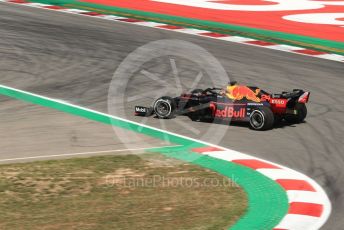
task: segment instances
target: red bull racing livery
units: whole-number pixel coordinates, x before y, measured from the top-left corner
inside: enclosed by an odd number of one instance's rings
[[[303,122],[307,115],[307,109],[305,105],[309,99],[310,93],[300,89],[295,89],[289,92],[284,92],[276,94],[269,93],[257,87],[240,85],[235,82],[231,82],[225,89],[219,88],[195,89],[189,93],[184,93],[177,97],[164,96],[159,98],[154,102],[152,107],[135,106],[135,115],[140,116],[147,116],[156,115],[157,118],[166,119],[171,119],[178,115],[183,115],[188,116],[191,120],[195,121],[212,122],[230,124],[233,122],[247,122],[251,128],[255,130],[266,130],[271,129],[276,122],[282,121],[290,123],[299,123]]]

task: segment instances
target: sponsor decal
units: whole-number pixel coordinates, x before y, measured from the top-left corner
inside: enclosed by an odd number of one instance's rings
[[[215,113],[215,117],[222,118],[244,118],[246,115],[246,110],[245,108],[241,108],[238,110],[236,110],[232,107],[226,107],[223,109],[216,109]]]
[[[261,101],[270,101],[271,97],[270,95],[264,94],[261,96]]]
[[[239,85],[234,85],[230,86],[227,86],[227,94],[225,95],[229,96],[227,97],[233,100],[241,100],[245,98],[248,100],[256,102],[260,102],[261,100],[257,95],[259,94],[260,90],[261,89],[257,89],[254,91],[249,88],[250,87]]]
[[[271,102],[273,104],[283,105],[286,104],[286,100],[284,99],[272,99]]]
[[[288,99],[271,99],[270,102],[272,108],[274,112],[284,112],[285,109],[287,104]]]
[[[248,106],[262,106],[265,104],[261,103],[247,103]]]
[[[145,113],[146,112],[146,108],[144,107],[135,107],[135,112],[141,113]]]

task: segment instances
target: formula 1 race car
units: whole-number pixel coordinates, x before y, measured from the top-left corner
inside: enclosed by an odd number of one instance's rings
[[[177,115],[185,115],[194,121],[217,122],[229,124],[233,121],[243,122],[247,122],[252,129],[257,130],[266,130],[271,129],[276,121],[286,120],[289,123],[299,123],[303,122],[307,114],[307,109],[305,105],[308,101],[310,96],[310,92],[306,92],[300,89],[295,89],[290,92],[284,92],[277,94],[271,94],[257,87],[239,85],[235,82],[230,82],[226,89],[217,88],[197,89],[192,90],[191,93],[184,93],[177,97],[173,97],[164,96],[157,99],[154,103],[152,107],[135,106],[135,116],[150,116],[154,114],[159,118],[164,119],[168,119],[173,118]]]

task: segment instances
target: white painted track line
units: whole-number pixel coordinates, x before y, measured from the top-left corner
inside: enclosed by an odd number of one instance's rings
[[[61,154],[47,155],[43,155],[26,157],[14,158],[4,159],[0,159],[0,162],[7,162],[24,160],[39,159],[53,158],[62,157],[72,156],[87,155],[103,154],[108,153],[122,152],[141,151],[156,149],[161,148],[171,148],[181,146],[179,145],[171,145],[169,146],[161,146],[149,148],[143,148],[123,149],[119,149],[100,151],[87,152],[71,153]]]

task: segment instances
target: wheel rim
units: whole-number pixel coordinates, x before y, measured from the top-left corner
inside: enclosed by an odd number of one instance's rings
[[[259,129],[263,127],[264,123],[264,118],[263,114],[259,111],[254,111],[251,116],[250,121],[251,125],[256,129]]]
[[[162,101],[158,103],[156,109],[158,114],[162,115],[163,116],[167,116],[170,112],[170,107],[168,103],[164,101]]]

